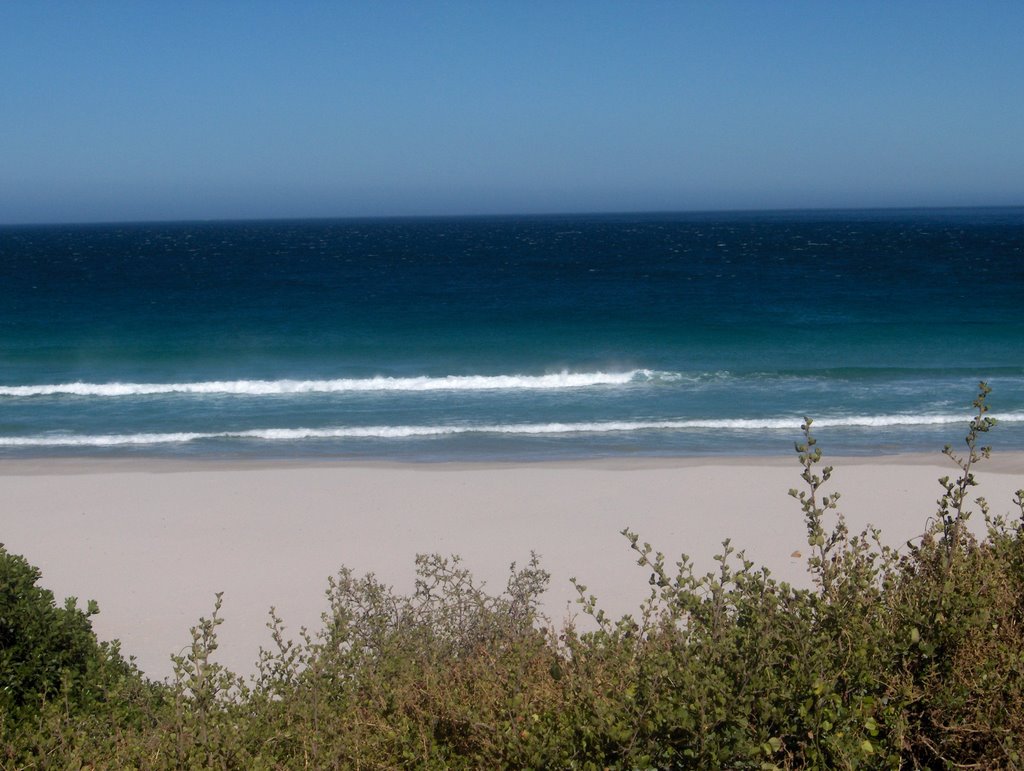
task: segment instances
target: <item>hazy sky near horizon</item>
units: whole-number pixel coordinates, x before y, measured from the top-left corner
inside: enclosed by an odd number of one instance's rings
[[[553,2],[248,2],[9,2],[0,11],[0,223],[233,218],[886,206],[1024,205],[1024,3],[1020,2]]]

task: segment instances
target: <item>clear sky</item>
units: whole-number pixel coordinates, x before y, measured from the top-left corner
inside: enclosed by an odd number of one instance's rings
[[[1024,2],[889,1],[757,2],[485,2],[45,2],[13,1],[0,4],[0,223],[213,218],[1024,204]]]

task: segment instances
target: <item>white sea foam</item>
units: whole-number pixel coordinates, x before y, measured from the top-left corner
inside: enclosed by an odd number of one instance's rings
[[[394,391],[426,391],[529,390],[570,389],[678,379],[678,373],[662,373],[646,369],[637,369],[624,372],[593,372],[575,373],[566,371],[541,375],[452,375],[440,377],[382,377],[305,380],[233,380],[178,383],[93,383],[77,382],[56,384],[0,386],[0,396],[19,397],[65,395],[101,397],[117,397],[166,394],[226,395],[254,396],[323,393]]]
[[[81,397],[125,397],[159,395],[196,395],[263,396],[371,392],[491,391],[500,390],[552,390],[644,384],[680,384],[691,387],[713,386],[738,381],[750,381],[763,386],[765,382],[807,383],[816,387],[834,387],[833,376],[826,373],[788,374],[761,372],[738,374],[726,370],[699,372],[676,372],[638,368],[619,372],[560,372],[544,374],[463,375],[400,377],[377,376],[364,378],[304,379],[248,379],[166,383],[109,382],[104,383],[80,382],[20,385],[0,385],[0,397],[76,396]]]
[[[799,418],[783,417],[758,419],[723,419],[659,421],[615,421],[564,423],[475,425],[378,426],[314,428],[275,428],[217,432],[184,432],[94,435],[58,434],[27,436],[0,437],[0,447],[102,447],[184,443],[199,440],[216,440],[245,439],[268,441],[294,441],[316,439],[392,439],[447,436],[462,434],[524,435],[581,434],[645,431],[700,430],[777,430],[798,431],[803,421]],[[886,415],[825,418],[813,421],[816,428],[845,427],[879,428],[903,426],[927,426],[965,423],[969,415],[936,414],[932,415]],[[1024,413],[1007,413],[991,416],[1002,422],[1016,423],[1024,421]]]

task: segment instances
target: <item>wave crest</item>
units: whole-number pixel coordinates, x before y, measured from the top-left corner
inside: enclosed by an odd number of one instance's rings
[[[200,440],[230,440],[295,441],[315,439],[393,439],[447,436],[465,434],[534,435],[608,433],[640,431],[687,430],[776,430],[799,431],[803,419],[784,417],[759,419],[728,419],[645,421],[614,421],[569,423],[474,425],[379,426],[314,428],[275,428],[214,432],[179,432],[100,435],[49,435],[0,437],[0,447],[102,447],[184,443]],[[934,415],[897,415],[853,416],[817,419],[813,422],[816,428],[850,427],[871,428],[942,425],[965,423],[970,417],[963,415],[938,414]],[[1024,422],[1024,413],[1009,413],[992,416],[1002,422]]]
[[[385,377],[293,380],[231,380],[182,383],[74,383],[9,386],[0,386],[0,396],[21,397],[66,395],[77,396],[116,397],[173,394],[254,396],[327,393],[402,391],[422,392],[426,391],[531,390],[563,389],[621,385],[677,379],[679,373],[662,373],[646,369],[637,369],[625,372],[601,372],[575,373],[566,371],[541,375],[453,375],[438,377]]]

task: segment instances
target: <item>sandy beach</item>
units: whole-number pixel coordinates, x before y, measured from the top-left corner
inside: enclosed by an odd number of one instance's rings
[[[42,584],[58,595],[98,600],[101,610],[93,625],[102,639],[118,638],[147,674],[161,679],[171,673],[170,655],[189,643],[189,626],[212,610],[215,592],[225,592],[219,661],[242,673],[252,672],[260,645],[268,645],[267,610],[274,605],[292,632],[318,623],[327,576],[345,564],[358,573],[371,572],[402,591],[412,589],[416,553],[459,554],[479,578],[498,590],[512,561],[525,563],[534,549],[552,575],[545,611],[557,623],[576,612],[571,576],[579,578],[614,615],[633,609],[646,592],[646,575],[636,566],[620,529],[628,526],[668,555],[689,554],[699,569],[708,569],[721,541],[727,537],[782,579],[807,584],[803,559],[792,554],[806,550],[801,510],[786,491],[800,483],[796,458],[594,460],[575,463],[504,465],[466,464],[316,464],[281,462],[232,463],[159,460],[13,460],[0,463],[3,508],[2,543],[43,570]],[[937,454],[829,459],[836,468],[831,489],[842,491],[842,509],[853,528],[876,523],[894,545],[920,533],[939,493],[938,477],[957,471],[947,459]],[[987,497],[995,513],[1012,513],[1013,491],[1024,486],[1024,453],[1005,453],[978,468],[979,494]]]

